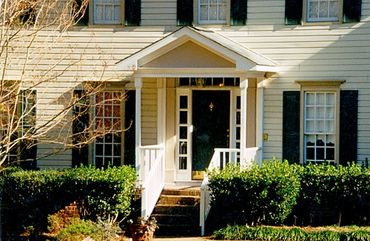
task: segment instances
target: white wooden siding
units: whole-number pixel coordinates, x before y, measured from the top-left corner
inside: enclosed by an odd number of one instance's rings
[[[269,134],[269,140],[264,142],[264,159],[275,157],[281,158],[282,150],[282,91],[287,90],[299,90],[299,86],[293,81],[306,79],[313,80],[346,80],[341,89],[359,89],[359,116],[358,159],[370,158],[370,18],[370,0],[363,0],[362,9],[362,19],[361,23],[324,25],[290,26],[284,25],[285,0],[248,0],[248,25],[235,27],[207,27],[277,62],[281,70],[278,77],[265,82],[264,101],[264,132]],[[57,62],[60,72],[66,69],[56,81],[39,85],[38,95],[40,102],[39,111],[50,116],[63,106],[55,101],[82,81],[120,81],[128,74],[118,71],[115,67],[116,62],[160,39],[176,29],[176,0],[142,0],[142,27],[117,27],[113,28],[91,27],[77,27],[68,32],[67,36],[54,41],[55,33],[45,31],[35,42],[36,46],[44,47],[46,42],[54,44],[52,49],[34,48],[30,66],[25,78],[31,78]],[[143,144],[156,144],[157,126],[156,109],[157,88],[155,79],[144,79],[142,102],[142,130]],[[70,152],[63,152],[40,162],[43,167],[70,167]],[[12,59],[11,66],[7,72],[7,79],[19,80],[21,64],[24,59],[23,54]],[[39,146],[39,151],[48,147]],[[71,67],[67,67],[71,63],[75,63]]]
[[[142,145],[153,145],[157,144],[157,95],[158,91],[157,86],[157,81],[154,77],[153,79],[145,78],[143,79],[142,96],[142,105],[141,109],[142,115],[142,122],[141,126],[142,128],[141,132],[142,138]]]

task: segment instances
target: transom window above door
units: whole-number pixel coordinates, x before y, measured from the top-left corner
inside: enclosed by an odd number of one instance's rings
[[[200,24],[225,24],[227,23],[226,19],[227,11],[227,0],[199,0],[198,3],[198,12],[199,20],[198,20]]]
[[[180,86],[204,87],[222,87],[226,86],[233,87],[238,87],[240,84],[240,78],[229,77],[225,78],[216,78],[218,77],[212,78],[193,78],[183,77],[178,79],[178,81],[177,85]]]
[[[307,0],[307,21],[310,22],[335,22],[339,21],[339,8],[340,0]]]

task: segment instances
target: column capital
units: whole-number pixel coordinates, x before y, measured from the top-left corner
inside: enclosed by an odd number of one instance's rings
[[[135,80],[135,88],[137,89],[141,89],[142,87],[142,78],[136,77]]]
[[[248,88],[248,78],[242,78],[244,79],[240,79],[240,87],[241,89],[245,89]]]

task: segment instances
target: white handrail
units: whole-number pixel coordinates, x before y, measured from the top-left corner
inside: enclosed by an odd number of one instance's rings
[[[210,162],[208,169],[208,171],[216,169],[222,170],[227,164],[232,165],[240,164],[240,168],[245,168],[253,163],[254,160],[258,160],[258,158],[260,147],[255,147],[249,148],[244,149],[244,154],[245,159],[240,161],[240,154],[241,150],[233,148],[215,148],[214,153]],[[208,188],[209,181],[207,173],[206,173],[201,186],[200,209],[200,217],[201,235],[204,236],[205,232],[205,222],[207,218],[211,208],[210,203],[210,199],[211,195],[209,187]]]
[[[144,146],[140,147],[140,162],[139,179],[141,182],[141,216],[146,219],[149,218],[162,191],[164,187],[164,149],[162,145],[151,145],[149,146]]]

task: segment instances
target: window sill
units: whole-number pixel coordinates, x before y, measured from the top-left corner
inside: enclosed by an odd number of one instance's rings
[[[302,23],[302,26],[321,26],[336,25],[342,24],[342,22],[338,21],[326,21],[318,22],[320,21],[314,22],[308,22],[306,21]]]

